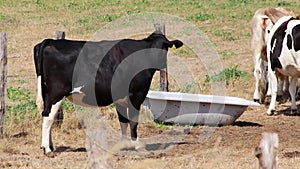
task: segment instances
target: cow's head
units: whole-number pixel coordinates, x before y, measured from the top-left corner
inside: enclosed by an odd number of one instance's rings
[[[255,149],[255,155],[258,159],[259,163],[259,168],[262,169],[275,169],[277,168],[278,154],[277,156],[279,144],[278,134],[276,133],[263,133],[262,135],[262,139],[260,143]]]
[[[152,48],[157,48],[161,49],[168,50],[168,48],[181,48],[179,47],[183,46],[183,42],[179,41],[181,40],[176,40],[170,41],[160,32],[158,31],[156,31],[153,33],[144,40],[148,41],[152,43]]]

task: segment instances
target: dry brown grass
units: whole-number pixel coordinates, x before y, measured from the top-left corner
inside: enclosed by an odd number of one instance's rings
[[[146,3],[139,1],[104,1],[102,6],[85,8],[81,8],[86,1],[57,1],[53,0],[45,1],[41,0],[41,6],[35,3],[39,1],[14,1],[2,0],[0,4],[0,30],[8,33],[8,86],[19,87],[29,91],[34,98],[36,94],[36,80],[32,55],[33,46],[45,38],[53,38],[55,31],[60,30],[66,31],[67,38],[74,39],[88,39],[108,21],[92,18],[98,15],[123,16],[131,13],[149,11],[164,12],[184,18],[199,13],[215,14],[215,18],[204,21],[190,21],[206,33],[219,52],[229,54],[220,56],[224,67],[228,67],[238,63],[240,69],[248,72],[249,78],[239,80],[235,85],[226,86],[226,95],[241,97],[252,100],[253,83],[252,72],[252,58],[250,52],[249,20],[251,15],[258,7],[275,6],[279,3],[261,1],[244,5],[229,7],[234,1],[225,0],[217,1],[212,6],[212,1],[199,2],[193,1],[153,1]],[[209,128],[202,126],[193,127],[190,133],[185,135],[178,140],[182,144],[170,144],[178,142],[172,141],[176,136],[166,134],[169,138],[160,137],[164,140],[159,140],[160,134],[172,129],[160,129],[152,123],[140,124],[138,131],[141,138],[158,138],[147,145],[172,145],[167,148],[153,148],[145,154],[131,150],[124,150],[114,155],[110,155],[108,160],[113,168],[148,169],[156,168],[175,169],[242,168],[258,168],[258,163],[253,152],[262,132],[268,130],[278,131],[280,140],[279,167],[285,169],[295,169],[300,167],[300,158],[297,154],[300,150],[300,118],[281,115],[269,117],[265,116],[266,108],[262,107],[248,109],[239,119],[237,125],[231,126]],[[5,135],[0,140],[0,168],[88,168],[88,161],[87,154],[84,150],[85,144],[85,130],[77,128],[78,120],[75,112],[69,112],[65,114],[65,119],[61,129],[53,128],[53,138],[56,151],[54,158],[45,157],[39,147],[41,142],[41,116],[33,120],[26,120],[19,124],[13,120],[5,126]],[[180,64],[184,63],[193,74],[196,81],[202,83],[204,78],[203,65],[196,56],[181,56],[180,61],[172,63],[170,69],[177,74],[184,76],[185,72],[180,72]],[[97,116],[103,117],[117,134],[120,130],[114,110],[110,108],[103,108]],[[293,9],[295,13],[299,13],[298,2],[286,1],[296,5],[287,6]],[[214,131],[205,141],[201,142],[202,135],[209,131]],[[277,107],[281,110],[285,110],[290,106],[289,102]],[[178,89],[174,84],[170,84],[172,89]],[[218,8],[219,4],[224,4],[225,8]],[[237,40],[227,40],[233,37]],[[154,84],[158,81],[156,77]]]

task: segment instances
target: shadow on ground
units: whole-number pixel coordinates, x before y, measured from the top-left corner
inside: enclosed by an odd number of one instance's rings
[[[246,127],[261,127],[264,126],[258,123],[251,122],[241,121],[237,121],[233,123],[233,126]]]
[[[86,148],[82,147],[78,148],[73,148],[66,146],[59,146],[61,147],[57,147],[54,152],[58,153],[67,152],[86,152]]]

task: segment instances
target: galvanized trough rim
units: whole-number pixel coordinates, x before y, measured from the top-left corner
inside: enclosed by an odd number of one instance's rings
[[[236,97],[228,96],[209,95],[199,94],[184,93],[178,92],[170,92],[156,91],[152,91],[150,90],[147,95],[147,98],[151,99],[162,100],[169,100],[185,102],[198,102],[205,103],[222,104],[231,105],[250,106],[260,106],[260,104],[255,102],[250,101],[245,99]]]

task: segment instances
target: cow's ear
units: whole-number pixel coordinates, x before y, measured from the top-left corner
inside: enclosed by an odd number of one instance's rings
[[[178,40],[173,40],[175,41],[171,41],[172,46],[169,47],[171,47],[176,49],[177,48],[181,48],[179,47],[183,46],[183,42],[182,42]]]
[[[266,16],[262,16],[261,19],[263,28],[265,29],[267,24],[267,20],[270,19]]]

